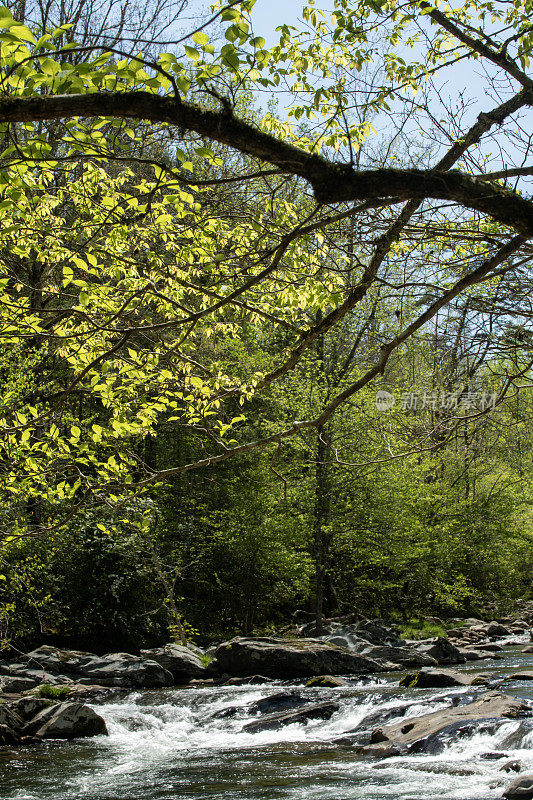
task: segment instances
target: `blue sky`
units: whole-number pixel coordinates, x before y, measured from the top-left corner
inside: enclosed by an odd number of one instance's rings
[[[269,43],[276,38],[275,28],[279,25],[284,24],[296,24],[302,8],[304,4],[302,0],[257,0],[253,13],[253,18],[255,33],[264,37]]]

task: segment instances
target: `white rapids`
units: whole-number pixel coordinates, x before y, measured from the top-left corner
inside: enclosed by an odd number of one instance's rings
[[[502,771],[501,767],[511,761],[519,761],[522,773],[533,772],[533,720],[503,720],[492,734],[478,733],[449,743],[440,755],[408,755],[379,760],[358,756],[353,741],[353,732],[367,716],[410,704],[402,719],[448,707],[454,698],[462,703],[472,695],[469,688],[438,690],[399,689],[397,675],[376,681],[334,689],[291,687],[279,684],[134,692],[115,702],[94,706],[106,721],[110,736],[8,751],[0,754],[1,800],[215,800],[432,800],[437,797],[452,800],[487,800],[499,798],[516,773]],[[251,717],[247,710],[251,703],[279,691],[297,690],[314,701],[336,699],[341,707],[329,720],[312,720],[305,724],[292,724],[277,730],[253,733],[242,730]],[[530,665],[533,658],[511,649],[504,660],[484,663],[482,669],[502,675]],[[514,681],[501,689],[533,701],[533,686]],[[235,710],[231,717],[212,716],[232,706]]]

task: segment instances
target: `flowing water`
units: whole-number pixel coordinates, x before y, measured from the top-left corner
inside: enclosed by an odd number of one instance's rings
[[[452,742],[441,755],[410,755],[379,760],[357,755],[348,735],[367,715],[410,703],[405,718],[450,706],[451,698],[464,703],[473,696],[470,687],[441,690],[400,689],[396,673],[366,683],[358,681],[347,687],[333,689],[292,687],[313,700],[337,699],[341,708],[328,721],[318,720],[254,734],[241,730],[250,717],[246,709],[251,703],[290,686],[286,682],[252,686],[140,691],[95,707],[108,724],[109,736],[0,751],[0,800],[354,800],[432,800],[438,797],[453,800],[487,800],[499,797],[515,775],[499,771],[508,760],[520,760],[523,772],[533,772],[533,720],[503,721],[494,734],[477,734]],[[533,655],[521,654],[521,647],[507,647],[504,660],[484,661],[461,668],[470,671],[482,670],[504,676],[523,668],[533,669]],[[513,681],[500,690],[533,702],[533,682]],[[239,706],[233,717],[222,718],[211,715],[231,706]]]

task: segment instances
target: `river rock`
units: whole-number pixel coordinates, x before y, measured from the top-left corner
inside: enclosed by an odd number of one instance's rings
[[[337,676],[325,675],[313,677],[306,683],[306,687],[325,687],[336,688],[350,685],[349,682],[342,678]]]
[[[371,735],[370,744],[362,747],[360,751],[366,754],[383,755],[383,751],[392,746],[406,748],[410,752],[424,752],[425,745],[434,753],[440,751],[437,739],[440,735],[440,747],[444,748],[448,739],[482,729],[489,733],[505,719],[513,719],[531,713],[530,706],[519,699],[495,692],[488,692],[474,701],[416,717],[405,719],[387,726],[383,726],[374,730]]]
[[[363,639],[374,645],[384,646],[389,645],[395,646],[400,646],[405,643],[401,638],[398,627],[394,625],[387,625],[370,620],[365,619],[358,622],[348,630],[342,629],[342,633],[350,633]]]
[[[23,719],[10,704],[2,703],[0,706],[0,724],[3,728],[11,730],[15,736],[15,732],[19,732],[24,723]]]
[[[15,730],[3,724],[0,724],[0,747],[8,747],[16,745],[20,743],[20,738],[15,731]]]
[[[49,700],[34,696],[25,696],[10,704],[10,708],[25,722],[28,722],[40,712],[54,704]]]
[[[378,725],[382,725],[392,719],[405,716],[410,710],[415,703],[409,702],[385,709],[379,709],[369,714],[362,719],[357,726],[346,733],[354,733],[363,730],[370,730],[374,728]]]
[[[2,671],[2,677],[30,679],[34,681],[34,685],[45,683],[52,685],[60,684],[66,684],[72,681],[64,675],[58,674],[53,674],[35,665],[31,666],[27,663],[13,663],[7,668]]]
[[[492,621],[485,626],[485,629],[488,636],[497,638],[501,637],[505,637],[511,635],[511,630],[503,625],[495,621]]]
[[[3,676],[0,680],[0,692],[5,693],[21,693],[30,690],[36,686],[39,682],[36,678],[17,676],[15,675],[11,677]]]
[[[304,697],[298,692],[280,692],[261,699],[251,704],[247,711],[251,714],[257,714],[255,713],[268,714],[288,711],[313,702],[309,699]]]
[[[470,686],[487,686],[491,684],[499,683],[501,681],[501,677],[493,673],[478,673],[470,679]]]
[[[519,726],[510,733],[502,740],[499,743],[500,747],[509,750],[524,749],[526,737],[529,741],[532,729],[532,719],[525,719],[520,722]]]
[[[500,772],[521,772],[521,762],[515,760],[511,760],[502,765],[499,769]]]
[[[401,668],[410,667],[436,666],[437,662],[435,658],[425,654],[414,648],[386,646],[372,646],[366,648],[362,651],[362,655],[379,660],[385,660]]]
[[[254,676],[238,677],[234,677],[227,680],[221,685],[228,686],[256,685],[271,683],[271,679],[264,676],[258,675],[252,675]],[[193,683],[197,683],[194,680]]]
[[[485,650],[479,649],[462,648],[458,648],[460,653],[464,657],[465,661],[473,661],[492,658],[497,657],[494,653]]]
[[[331,701],[330,702],[306,704],[303,708],[269,715],[263,718],[248,723],[243,726],[243,730],[251,733],[255,733],[270,730],[276,730],[284,726],[292,724],[300,724],[311,719],[329,719],[339,708],[339,704],[335,702]]]
[[[514,673],[508,676],[507,680],[512,681],[512,680],[533,681],[533,671],[523,671],[521,672]]]
[[[417,648],[420,652],[433,658],[440,665],[451,665],[465,663],[466,659],[458,648],[453,645],[446,637],[438,637],[430,643],[421,645]]]
[[[314,637],[318,635],[318,630],[315,619],[300,626],[298,630],[298,634],[303,637]],[[321,635],[324,636],[329,634],[333,634],[338,626],[334,623],[324,620],[321,627]]]
[[[88,652],[71,650],[64,650],[48,645],[43,645],[25,655],[26,667],[32,669],[39,668],[47,671],[53,674],[78,674],[82,672],[84,666],[98,657]]]
[[[80,703],[67,703],[53,704],[37,714],[23,729],[23,734],[33,736],[40,739],[69,739],[81,737],[88,737],[107,734],[107,729],[104,720],[92,709]]]
[[[215,652],[215,658],[210,666],[220,673],[227,673],[235,676],[260,674],[275,678],[303,678],[326,674],[365,674],[386,671],[390,666],[361,655],[315,639],[242,638],[237,637],[218,646]]]
[[[147,659],[156,662],[166,670],[171,673],[176,683],[190,680],[192,678],[197,678],[206,677],[206,670],[198,653],[192,652],[189,648],[173,643],[168,643],[164,647],[140,651],[142,656]]]
[[[495,654],[503,652],[504,648],[502,646],[495,643],[484,643],[481,645],[467,645],[466,649],[480,650],[488,653]]]
[[[124,653],[112,653],[101,657],[87,652],[60,649],[46,645],[26,654],[27,665],[34,668],[39,665],[50,673],[65,676],[65,683],[74,676],[78,683],[88,683],[106,686],[124,686],[153,688],[173,685],[174,680],[172,674],[155,661]],[[52,682],[43,676],[42,682]],[[29,673],[27,668],[25,674]]]
[[[0,704],[0,745],[11,745],[23,743],[28,739],[73,738],[106,734],[107,732],[104,720],[92,709],[80,703],[58,703],[42,698],[28,696]]]
[[[359,652],[365,649],[370,644],[365,640],[350,634],[335,634],[322,637],[321,638],[325,641],[347,650],[352,650]]]
[[[55,686],[65,686],[73,683],[73,679],[61,674],[53,674],[48,672],[35,669],[27,669],[18,673],[21,677],[32,678],[36,683],[36,685],[45,684]]]
[[[523,654],[524,653],[533,653],[533,645],[529,645],[522,649]]]
[[[101,658],[96,657],[89,663],[84,665],[79,683],[94,683],[105,686],[127,686],[143,688],[153,688],[171,686],[174,682],[172,674],[155,661],[145,659],[125,653],[112,653]]]
[[[410,688],[441,688],[470,685],[471,681],[471,677],[458,671],[449,669],[421,669],[423,670],[408,674],[401,679],[399,685]]]
[[[501,726],[501,720],[498,718],[483,718],[481,719],[474,719],[458,720],[449,724],[432,734],[410,745],[407,750],[411,753],[422,753],[432,755],[438,755],[442,753],[454,742],[460,739],[477,735],[493,736]]]
[[[508,800],[526,800],[529,798],[533,798],[533,774],[527,774],[529,775],[520,776],[514,779],[504,792],[502,796]]]

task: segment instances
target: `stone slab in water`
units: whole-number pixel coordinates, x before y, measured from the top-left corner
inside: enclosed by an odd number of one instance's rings
[[[308,704],[301,709],[271,714],[258,720],[255,720],[244,725],[243,730],[251,733],[255,733],[270,730],[275,730],[290,724],[301,723],[311,719],[329,719],[339,708],[339,704],[335,702],[331,701],[329,702]]]
[[[402,720],[396,723],[378,728],[372,732],[370,744],[362,747],[359,751],[366,754],[382,755],[391,746],[419,751],[423,750],[423,744],[442,732],[459,723],[459,727],[465,723],[471,724],[481,720],[498,723],[506,719],[515,719],[531,713],[531,707],[519,699],[495,692],[488,692],[473,702]]]
[[[502,796],[508,800],[526,800],[533,797],[533,774],[526,775],[517,777],[507,788]]]
[[[409,688],[445,688],[449,687],[470,685],[472,680],[471,676],[452,669],[423,669],[416,672],[410,673],[403,677],[400,681],[399,685]]]
[[[348,686],[350,685],[348,681],[338,676],[326,675],[312,677],[306,684],[306,687],[325,687],[334,688]]]
[[[80,703],[70,703],[66,702],[52,705],[38,713],[23,729],[23,734],[33,736],[40,739],[69,739],[81,737],[90,737],[98,735],[107,735],[107,730],[104,720],[93,709]]]

